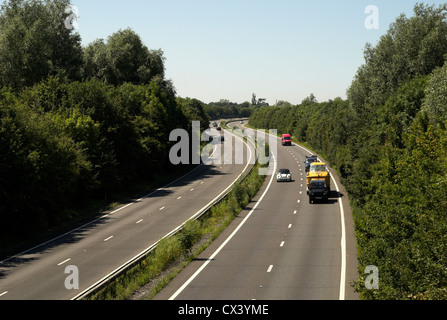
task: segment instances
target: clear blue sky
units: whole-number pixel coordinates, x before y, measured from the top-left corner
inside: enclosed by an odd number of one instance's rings
[[[196,98],[205,102],[217,101],[224,99],[239,103],[250,100],[253,92],[260,98],[266,98],[268,103],[273,104],[278,100],[286,100],[296,105],[313,92],[319,102],[345,96],[358,68],[363,64],[363,50],[366,43],[376,44],[382,34],[386,33],[390,24],[402,13],[412,17],[414,4],[420,2],[439,5],[447,1],[376,0],[181,0],[71,0],[79,9],[79,31],[84,46],[99,38],[105,39],[120,29],[130,28],[140,35],[145,45],[152,49],[162,49],[166,58],[166,76],[173,81],[179,96]],[[365,27],[366,14],[364,9],[369,5],[375,5],[379,10],[379,30],[370,30]]]

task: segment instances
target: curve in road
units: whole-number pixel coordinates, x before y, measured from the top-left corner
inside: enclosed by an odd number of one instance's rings
[[[140,199],[133,201],[110,213],[92,222],[52,240],[0,262],[0,300],[67,300],[75,298],[100,280],[126,264],[136,256],[150,248],[161,239],[187,221],[235,182],[243,173],[250,169],[250,162],[247,158],[245,164],[213,165],[203,165],[169,185]],[[67,283],[74,267],[78,272],[78,285]],[[220,141],[216,146],[221,147]]]
[[[268,179],[259,194],[234,223],[206,250],[153,299],[202,300],[329,300],[359,299],[350,286],[348,281],[357,279],[357,252],[353,224],[348,202],[344,196],[345,192],[333,170],[332,177],[337,189],[327,203],[309,204],[306,193],[306,176],[303,163],[305,158],[310,152],[304,148],[295,144],[291,147],[283,147],[279,144],[274,168],[289,168],[292,172],[294,180],[290,183],[276,183],[273,176]]]

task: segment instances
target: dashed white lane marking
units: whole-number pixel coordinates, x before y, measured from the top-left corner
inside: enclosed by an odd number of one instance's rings
[[[162,207],[158,210],[161,211],[165,209],[165,207]]]
[[[5,295],[9,292],[7,291],[6,291],[2,293],[1,292],[0,297]]]
[[[244,219],[233,232],[222,244],[210,257],[178,290],[168,299],[173,301],[206,267],[208,265],[237,233],[242,227],[250,217],[257,208],[262,201],[269,190],[272,184],[274,179],[274,175],[272,175],[270,179],[269,183],[266,189],[260,198],[252,209]],[[272,152],[273,164],[273,172],[275,172],[277,168],[277,163],[275,155]]]
[[[59,266],[60,266],[66,263],[72,259],[70,258],[68,259],[67,259],[63,261],[56,265]]]
[[[104,238],[104,242],[106,242],[112,239],[114,236],[111,236],[105,239]]]
[[[144,220],[142,219],[138,221],[137,220],[136,224],[139,224]]]
[[[285,241],[282,241],[280,245],[280,247],[283,247],[285,243]]]
[[[270,273],[272,271],[273,267],[273,265],[270,265],[268,269],[267,268],[267,273]]]

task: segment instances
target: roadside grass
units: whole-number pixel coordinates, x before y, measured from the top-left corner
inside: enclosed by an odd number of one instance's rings
[[[248,204],[263,184],[265,176],[259,175],[259,169],[262,165],[256,164],[248,175],[243,180],[236,184],[232,191],[223,199],[211,208],[198,220],[190,220],[180,232],[168,238],[162,240],[153,251],[149,253],[147,257],[132,268],[128,270],[94,294],[86,298],[90,300],[123,300],[130,299],[133,294],[143,286],[150,286],[149,290],[143,295],[142,299],[151,299],[163,288],[187,265],[199,254],[208,247]]]

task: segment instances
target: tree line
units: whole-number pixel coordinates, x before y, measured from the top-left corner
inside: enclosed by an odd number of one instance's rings
[[[375,46],[367,44],[365,50],[365,63],[359,68],[345,100],[339,98],[319,103],[314,99],[307,99],[297,106],[265,107],[253,112],[249,123],[259,128],[274,129],[291,134],[298,140],[310,146],[328,160],[338,171],[349,194],[355,221],[359,260],[359,278],[354,285],[364,299],[447,299],[447,293],[447,165],[447,43],[447,4],[438,7],[416,4],[413,17],[399,16]],[[377,266],[379,271],[379,290],[368,290],[365,285],[365,268],[369,265]]]
[[[164,58],[161,50],[149,50],[136,33],[129,29],[119,31],[108,38],[107,43],[100,39],[83,48],[78,34],[65,28],[63,21],[67,18],[65,7],[71,3],[67,0],[8,0],[1,6],[0,17],[0,248],[9,248],[18,240],[35,236],[79,218],[84,207],[98,200],[111,199],[111,195],[140,183],[146,183],[171,176],[175,169],[169,162],[169,150],[175,142],[168,142],[171,130],[182,128],[190,132],[193,121],[200,121],[203,129],[209,126],[209,118],[204,109],[205,104],[196,99],[178,97],[172,82],[164,78]]]

